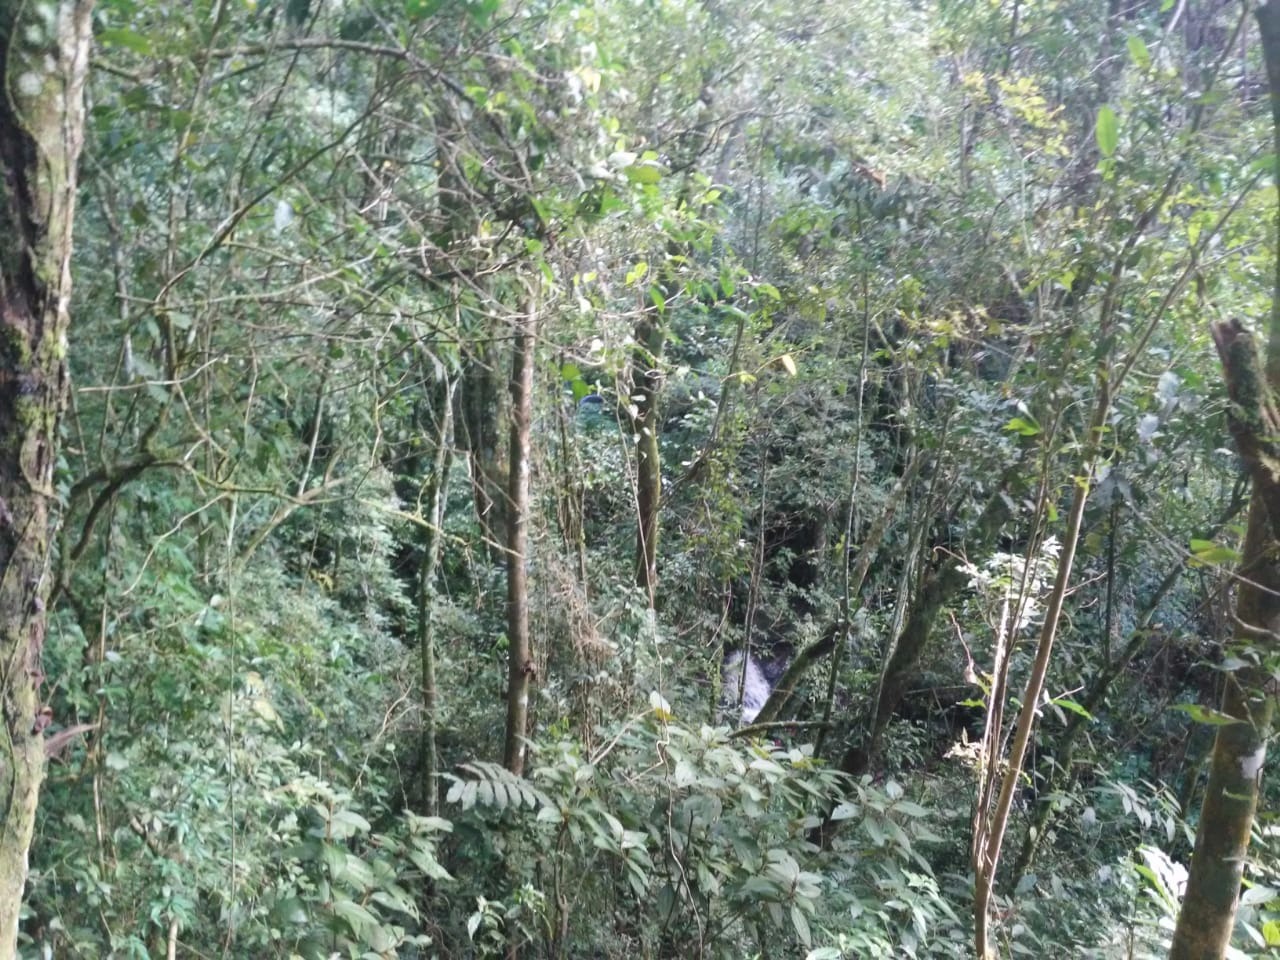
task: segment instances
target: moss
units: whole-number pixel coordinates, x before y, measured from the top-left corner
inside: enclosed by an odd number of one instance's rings
[[[0,364],[13,371],[20,371],[29,367],[32,360],[31,348],[23,331],[9,324],[0,325]]]
[[[45,411],[42,404],[31,397],[21,396],[16,399],[14,410],[16,423],[22,428],[29,429],[39,426],[44,418]]]

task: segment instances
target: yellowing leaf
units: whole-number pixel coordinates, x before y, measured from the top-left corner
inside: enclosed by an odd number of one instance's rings
[[[1280,946],[1280,921],[1271,920],[1264,923],[1262,933],[1266,943],[1269,946]]]
[[[658,720],[664,723],[672,721],[674,717],[669,704],[661,694],[656,691],[651,691],[649,701],[654,714]]]

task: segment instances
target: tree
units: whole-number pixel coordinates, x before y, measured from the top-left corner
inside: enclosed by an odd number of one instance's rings
[[[67,345],[70,324],[71,260],[78,164],[84,137],[84,92],[89,60],[92,0],[63,0],[54,4],[4,4],[0,9],[0,75],[5,89],[0,101],[0,174],[4,181],[4,203],[0,210],[0,418],[0,890],[0,957],[14,956],[31,836],[45,761],[41,714],[42,656],[50,585],[50,552],[54,470],[58,457],[58,431],[68,392]]]
[[[1211,960],[1224,957],[1230,944],[1253,823],[1261,787],[1267,740],[1271,733],[1275,696],[1274,663],[1280,631],[1280,451],[1275,440],[1280,431],[1277,392],[1280,388],[1280,258],[1278,254],[1264,365],[1252,334],[1238,320],[1215,324],[1213,332],[1231,402],[1229,426],[1253,484],[1238,577],[1232,664],[1236,667],[1227,671],[1220,710],[1224,721],[1216,734],[1186,890],[1170,953],[1171,960]],[[1265,2],[1256,8],[1271,102],[1275,144],[1280,149],[1280,6]],[[1277,154],[1276,176],[1280,182],[1280,158]]]

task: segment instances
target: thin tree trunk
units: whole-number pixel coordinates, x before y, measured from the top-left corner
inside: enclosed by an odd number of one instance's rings
[[[473,344],[464,357],[459,393],[461,440],[467,451],[475,515],[489,557],[496,561],[502,554],[507,509],[508,505],[504,491],[504,469],[499,456],[501,404],[498,393],[498,379],[495,372],[499,354],[491,340],[480,340]]]
[[[62,0],[45,4],[0,3],[0,174],[5,198],[0,208],[0,958],[15,957],[19,914],[27,875],[27,859],[44,765],[44,748],[36,719],[43,676],[41,661],[49,588],[50,511],[59,422],[66,402],[68,383],[66,359],[71,283],[70,263],[78,160],[83,143],[84,91],[90,49],[92,0]]]
[[[438,569],[448,484],[448,473],[451,465],[452,415],[455,382],[446,376],[442,385],[442,400],[435,406],[439,419],[435,455],[427,485],[425,503],[428,525],[425,531],[417,588],[417,630],[420,656],[423,717],[420,746],[420,760],[423,777],[424,812],[430,817],[438,814],[439,796],[436,779],[440,768],[437,745],[437,693],[434,637],[432,614],[434,605],[436,573]]]
[[[1068,587],[1097,455],[1101,445],[1113,389],[1108,370],[1099,373],[1094,412],[1090,423],[1082,475],[1075,478],[1075,492],[1063,540],[1056,579],[1047,603],[1035,659],[1023,693],[1018,720],[994,811],[989,819],[983,818],[973,842],[975,883],[975,951],[980,958],[992,957],[988,935],[989,904],[1014,795],[1030,740]],[[999,758],[991,757],[988,762],[999,762]]]
[[[506,526],[507,598],[507,622],[509,665],[504,764],[513,774],[523,775],[526,752],[525,736],[528,719],[530,687],[535,668],[530,642],[527,567],[527,530],[531,468],[530,453],[536,318],[534,297],[526,299],[524,315],[514,318],[515,329],[510,386],[511,403],[509,475]]]
[[[1043,752],[1054,759],[1046,783],[1027,830],[1013,871],[1012,882],[1015,886],[1032,864],[1054,812],[1054,805],[1050,798],[1065,788],[1070,781],[1075,748],[1080,732],[1086,728],[1086,717],[1073,712],[1051,747]],[[1097,712],[1104,703],[1112,685],[1124,672],[1134,659],[1150,643],[1150,625],[1164,600],[1177,584],[1187,568],[1178,563],[1170,569],[1147,601],[1118,657],[1103,664],[1085,692],[1077,701],[1089,715]],[[1235,501],[1224,513],[1204,537],[1211,540],[1239,513],[1243,501]]]

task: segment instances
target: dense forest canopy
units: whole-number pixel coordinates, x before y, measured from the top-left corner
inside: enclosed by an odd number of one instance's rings
[[[0,172],[0,958],[735,958],[1280,956],[1280,792],[1263,768],[1280,665],[1280,316],[1276,239],[1280,11],[1219,0],[377,0],[0,0]]]

